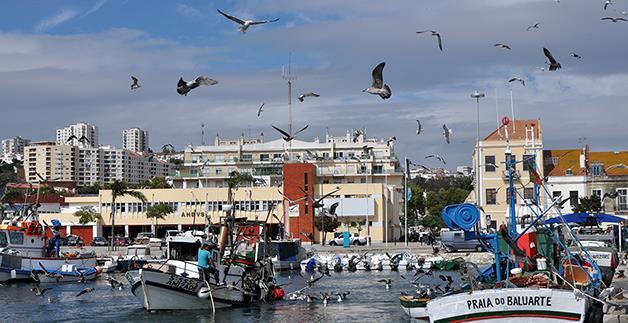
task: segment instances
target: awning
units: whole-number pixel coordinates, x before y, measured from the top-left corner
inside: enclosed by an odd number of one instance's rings
[[[570,223],[588,224],[611,223],[620,223],[625,220],[624,218],[608,214],[600,213],[573,213],[571,214],[563,215],[565,222]],[[557,223],[561,223],[562,221],[559,217],[555,217],[547,220],[542,223],[546,224]]]

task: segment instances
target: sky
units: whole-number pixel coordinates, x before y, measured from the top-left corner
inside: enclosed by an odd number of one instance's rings
[[[484,137],[496,128],[498,119],[510,114],[510,90],[514,98],[514,112],[517,119],[541,119],[545,149],[577,148],[586,143],[595,151],[627,150],[625,126],[628,119],[628,22],[601,21],[602,17],[625,17],[623,11],[628,10],[628,0],[617,0],[605,11],[602,0],[540,0],[343,1],[331,0],[307,1],[280,0],[232,1],[148,1],[80,0],[72,1],[11,1],[2,4],[0,23],[0,139],[17,135],[34,140],[55,140],[55,129],[84,120],[99,126],[100,143],[121,146],[122,128],[139,127],[150,132],[150,146],[155,150],[169,142],[179,149],[201,143],[201,124],[205,124],[206,142],[211,143],[218,132],[222,137],[265,134],[266,140],[280,138],[270,125],[288,128],[287,87],[281,69],[290,59],[295,77],[293,93],[316,92],[322,96],[293,103],[294,127],[310,126],[299,138],[303,140],[324,139],[326,129],[334,135],[344,135],[348,129],[366,129],[368,136],[386,139],[396,136],[395,154],[429,166],[440,166],[434,159],[423,159],[427,154],[439,154],[447,159],[447,168],[471,164],[471,155],[476,136],[476,105],[470,94],[477,89],[487,95],[480,102],[480,134]],[[388,101],[361,91],[371,84],[371,69],[385,61],[384,82],[392,88],[392,96]],[[204,74],[219,81],[218,85],[201,87],[183,97],[175,92],[179,77],[191,79]],[[222,17],[215,9],[246,19],[281,19],[277,22],[251,27],[245,35],[239,32],[236,24]],[[544,65],[543,47],[547,47],[564,68],[557,71],[540,70]],[[439,51],[435,36],[414,33],[428,28],[442,34],[444,51]],[[452,144],[446,144],[442,135],[442,124],[452,129]],[[131,75],[139,77],[142,88],[131,92]],[[416,136],[416,120],[420,119],[424,132]],[[507,80],[515,76],[525,79],[525,85]],[[512,50],[493,47],[497,43],[507,43]],[[255,113],[263,102],[265,109],[259,118]],[[541,28],[526,30],[529,25],[539,22]],[[583,59],[570,58],[570,51],[579,54]]]

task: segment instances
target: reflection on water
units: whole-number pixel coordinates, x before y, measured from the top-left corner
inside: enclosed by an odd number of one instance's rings
[[[413,288],[408,281],[401,278],[400,273],[410,279],[414,272],[365,272],[332,274],[332,277],[325,277],[307,292],[314,296],[320,296],[321,292],[334,293],[347,290],[351,293],[344,302],[338,303],[334,297],[326,307],[321,303],[307,303],[303,301],[282,301],[269,304],[261,304],[245,308],[235,308],[218,310],[215,314],[206,311],[146,312],[127,286],[122,290],[112,289],[101,280],[85,284],[71,283],[53,285],[53,290],[46,292],[45,296],[35,296],[30,290],[33,284],[23,283],[0,286],[1,321],[5,322],[44,321],[48,322],[73,321],[83,322],[97,320],[102,321],[153,322],[350,322],[390,322],[411,321],[400,308],[398,298],[400,291],[413,292]],[[283,286],[287,293],[304,287],[304,279],[294,273],[288,279],[288,274],[283,273],[278,276],[279,283],[289,285]],[[434,272],[434,276],[421,278],[421,284],[444,284],[438,277],[439,272]],[[95,287],[95,292],[76,298],[76,294],[85,287]],[[391,278],[395,281],[389,290],[376,280]],[[442,272],[450,275],[454,278],[455,284],[459,284],[459,277],[451,272]],[[52,297],[52,304],[47,300]]]

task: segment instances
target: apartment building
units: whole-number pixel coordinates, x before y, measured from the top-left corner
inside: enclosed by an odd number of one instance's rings
[[[10,162],[14,159],[23,160],[24,147],[28,145],[31,141],[29,139],[25,139],[19,136],[14,136],[16,137],[9,138],[2,140],[2,154],[1,159],[6,162]]]
[[[123,130],[122,135],[122,139],[123,147],[121,148],[138,153],[149,153],[149,140],[148,131],[137,128],[132,128]]]
[[[97,126],[91,124],[86,122],[81,122],[76,124],[70,125],[67,127],[56,130],[56,142],[61,145],[67,145],[78,146],[82,148],[99,147],[98,130]]]

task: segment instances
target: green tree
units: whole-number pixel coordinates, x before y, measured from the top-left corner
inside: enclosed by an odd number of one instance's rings
[[[253,178],[251,174],[242,172],[242,173],[237,171],[233,171],[229,173],[229,177],[226,181],[228,186],[228,193],[227,202],[229,205],[233,204],[233,190],[237,190],[238,187],[243,183],[248,182],[252,182]],[[229,217],[231,214],[231,211],[227,213]]]
[[[110,215],[111,223],[111,251],[114,247],[114,238],[115,218],[116,206],[115,208],[117,198],[127,195],[131,196],[145,203],[147,200],[143,193],[133,190],[129,189],[129,185],[127,183],[116,180],[111,184],[107,187],[111,192],[111,211]]]
[[[323,232],[323,240],[321,244],[325,246],[326,236],[326,232],[335,232],[340,225],[341,224],[337,216],[332,216],[328,215],[327,209],[321,209],[318,216],[315,217],[314,222],[315,226],[319,232]]]
[[[16,201],[22,200],[21,201],[23,202],[24,198],[25,200],[24,192],[20,190],[14,189],[10,189],[5,192],[4,196],[0,199],[0,202],[5,203],[7,203],[11,205]]]
[[[91,206],[84,206],[80,208],[80,210],[75,212],[74,215],[75,216],[79,218],[79,223],[82,224],[86,224],[92,222],[97,222],[102,219],[101,214],[95,211],[95,209]]]
[[[417,186],[409,186],[412,192],[412,196],[408,203],[408,225],[413,226],[420,224],[419,215],[425,214],[426,208],[424,193],[423,189]]]
[[[95,184],[87,186],[80,187],[77,189],[77,193],[80,194],[98,194],[101,188],[100,184],[96,183]]]
[[[588,197],[584,197],[579,199],[580,203],[573,209],[574,213],[588,213],[599,212],[602,210],[602,206],[600,197],[596,195],[592,195]]]
[[[446,189],[442,188],[435,192],[428,192],[427,197],[426,210],[427,208],[427,215],[422,219],[421,224],[428,227],[443,227],[443,222],[441,216],[441,212],[444,207],[448,205],[463,203],[466,199],[469,193],[469,191],[465,189],[455,187],[451,187]]]
[[[167,182],[165,177],[155,177],[151,179],[144,181],[141,186],[143,188],[151,189],[155,189],[172,188],[172,185],[171,185]]]
[[[174,211],[171,205],[163,203],[159,203],[149,207],[146,212],[146,217],[150,219],[155,219],[155,231],[157,231],[158,224],[158,220],[161,219],[165,219],[165,217],[174,212]]]

